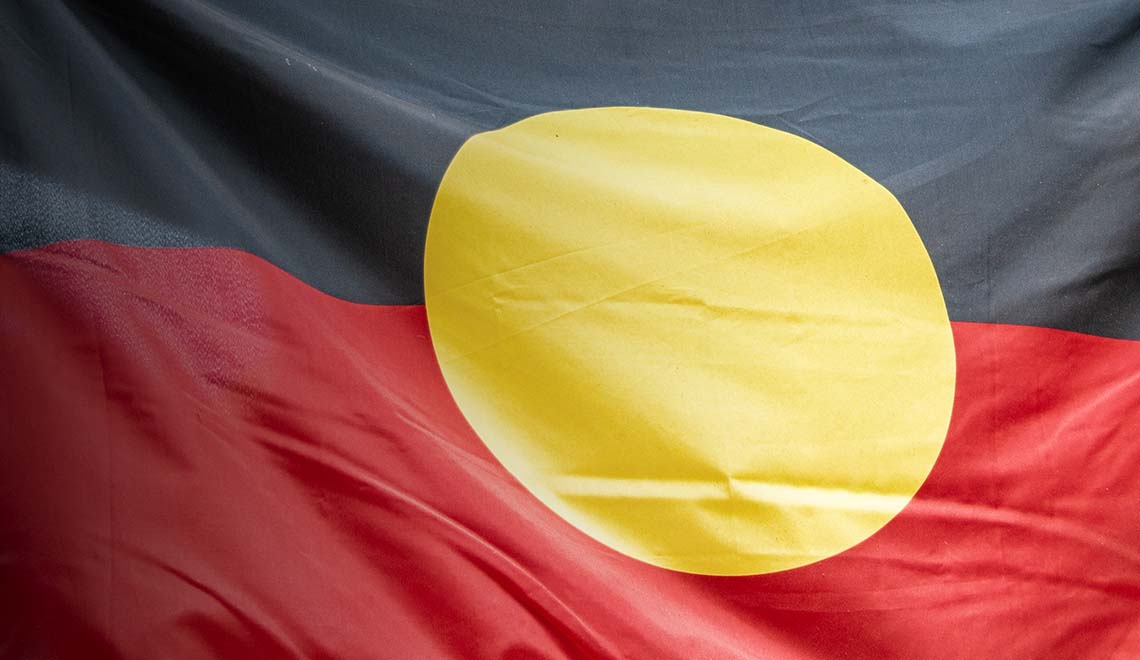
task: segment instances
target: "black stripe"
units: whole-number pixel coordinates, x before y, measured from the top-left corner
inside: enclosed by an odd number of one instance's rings
[[[644,105],[696,109],[733,115],[806,136],[837,153],[893,189],[910,213],[933,256],[954,319],[1032,324],[1140,340],[1140,15],[1134,2],[929,4],[795,3],[584,3],[554,9],[533,3],[374,2],[370,3],[194,1],[78,4],[21,0],[0,7],[3,184],[0,248],[11,249],[72,237],[95,237],[136,245],[229,245],[261,255],[332,295],[363,302],[397,304],[421,303],[422,242],[434,191],[450,158],[468,136],[545,110],[602,105]]]

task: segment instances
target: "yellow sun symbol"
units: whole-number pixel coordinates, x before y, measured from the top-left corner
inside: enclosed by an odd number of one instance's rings
[[[904,210],[886,189],[828,150],[788,133],[720,115],[663,109],[599,108],[542,114],[472,138],[457,153],[441,184],[429,224],[425,262],[425,297],[431,334],[444,377],[464,415],[495,456],[534,495],[573,525],[620,552],[668,569],[722,575],[765,573],[801,566],[848,549],[881,528],[908,503],[934,465],[946,433],[954,393],[955,355],[946,309],[931,260]]]

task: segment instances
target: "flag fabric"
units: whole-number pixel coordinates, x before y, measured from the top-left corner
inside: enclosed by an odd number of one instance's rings
[[[0,7],[0,648],[10,658],[1140,658],[1140,78],[1140,10],[1134,2],[834,3],[520,3],[13,0]]]

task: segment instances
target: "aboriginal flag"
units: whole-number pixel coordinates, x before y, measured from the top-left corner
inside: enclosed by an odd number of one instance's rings
[[[0,654],[6,658],[508,658],[1075,658],[1140,659],[1140,9],[1135,2],[505,2],[250,0],[4,0],[0,9]]]

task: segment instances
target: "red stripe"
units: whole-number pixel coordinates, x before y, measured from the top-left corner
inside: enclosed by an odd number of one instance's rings
[[[422,308],[354,305],[323,295],[256,257],[226,249],[143,249],[79,241],[0,257],[0,453],[2,576],[14,597],[0,599],[10,638],[5,650],[17,657],[230,658],[330,657],[461,658],[615,656],[666,658],[1107,657],[1136,639],[1140,592],[1140,344],[1038,328],[955,323],[960,383],[951,432],[936,468],[914,503],[878,535],[847,553],[805,568],[767,576],[724,578],[684,575],[640,564],[598,545],[544,509],[496,464],[456,411],[434,363]]]

